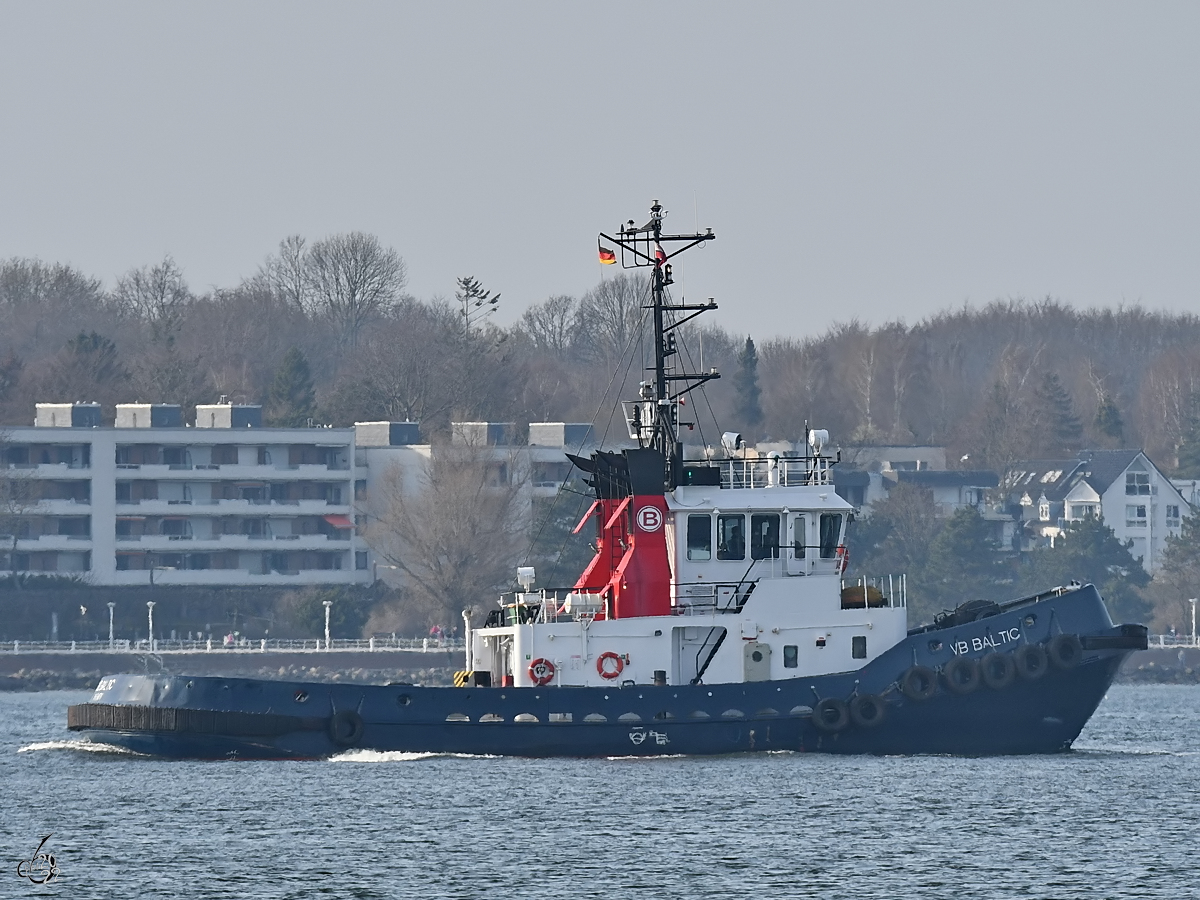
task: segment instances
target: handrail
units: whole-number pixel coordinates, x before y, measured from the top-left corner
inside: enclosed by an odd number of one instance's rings
[[[221,638],[209,640],[155,640],[153,648],[148,647],[146,639],[134,641],[126,640],[70,641],[0,641],[0,654],[51,653],[144,653],[150,650],[157,653],[236,652],[247,653],[353,651],[381,652],[388,651],[423,652],[462,651],[465,645],[461,638],[399,638],[383,637],[366,639],[334,639],[327,648],[323,639],[239,639],[233,646],[225,647]]]

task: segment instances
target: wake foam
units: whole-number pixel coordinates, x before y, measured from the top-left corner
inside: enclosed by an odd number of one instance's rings
[[[331,762],[377,763],[396,762],[413,762],[436,758],[463,759],[496,759],[500,757],[494,755],[426,752],[358,750],[350,750],[329,758]]]
[[[21,753],[47,751],[71,751],[112,755],[117,755],[141,757],[146,755],[123,747],[102,743],[78,740],[55,740],[34,743],[20,747],[16,752]]]

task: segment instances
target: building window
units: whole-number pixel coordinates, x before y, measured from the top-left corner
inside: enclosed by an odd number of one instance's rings
[[[1071,504],[1070,509],[1070,518],[1073,520],[1081,520],[1090,516],[1094,517],[1096,513],[1094,505],[1090,504]]]
[[[1147,523],[1147,507],[1144,505],[1128,505],[1126,508],[1126,527],[1146,527]]]
[[[711,517],[707,515],[689,515],[687,527],[687,559],[692,560],[711,560]]]
[[[1149,473],[1128,472],[1126,475],[1126,494],[1131,496],[1138,495],[1149,495],[1151,494]]]
[[[784,668],[798,668],[798,645],[784,645]]]
[[[368,567],[368,553],[365,551],[355,551],[355,566],[356,570],[366,570]]]
[[[1050,521],[1050,504],[1048,501],[1039,502],[1039,519],[1044,522]]]
[[[1171,528],[1179,528],[1181,523],[1180,513],[1180,509],[1178,505],[1166,505],[1166,525]]]

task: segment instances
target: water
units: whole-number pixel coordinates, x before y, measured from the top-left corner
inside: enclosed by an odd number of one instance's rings
[[[587,898],[781,896],[844,898],[1200,898],[1200,686],[1115,686],[1070,754],[1017,758],[967,759],[936,757],[839,758],[785,753],[704,759],[535,760],[357,752],[326,762],[169,762],[73,747],[63,726],[67,704],[87,700],[87,693],[0,694],[0,849],[0,897],[394,898]],[[18,878],[14,867],[49,832],[60,871],[59,880],[37,888]]]

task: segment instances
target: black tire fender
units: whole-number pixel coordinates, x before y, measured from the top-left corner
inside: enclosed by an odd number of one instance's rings
[[[878,726],[884,719],[886,708],[884,701],[879,696],[871,694],[862,694],[853,698],[849,705],[849,715],[854,724],[861,728],[870,728]]]
[[[1007,688],[1016,680],[1016,668],[1014,660],[1010,654],[998,652],[991,652],[984,656],[980,663],[981,676],[984,684],[992,690],[1001,690]]]
[[[905,672],[900,680],[900,690],[907,698],[917,701],[923,701],[931,698],[937,692],[937,672],[928,666],[914,665]]]
[[[943,678],[947,686],[953,693],[961,695],[969,694],[977,690],[981,682],[980,668],[977,661],[973,658],[958,656],[946,663],[942,670]]]
[[[1082,662],[1083,648],[1080,639],[1077,635],[1063,633],[1052,638],[1047,646],[1047,654],[1052,665],[1061,670],[1069,670],[1078,666]]]
[[[847,704],[842,700],[835,698],[826,698],[819,701],[813,711],[812,720],[815,727],[822,731],[829,733],[836,733],[845,729],[850,721],[850,714]]]
[[[1025,644],[1017,649],[1014,653],[1014,661],[1016,672],[1021,679],[1028,681],[1036,681],[1045,675],[1049,665],[1049,658],[1046,650],[1041,644]]]
[[[343,710],[335,712],[330,718],[327,729],[328,735],[334,744],[340,747],[347,748],[357,745],[363,736],[365,726],[362,718],[355,710]]]

